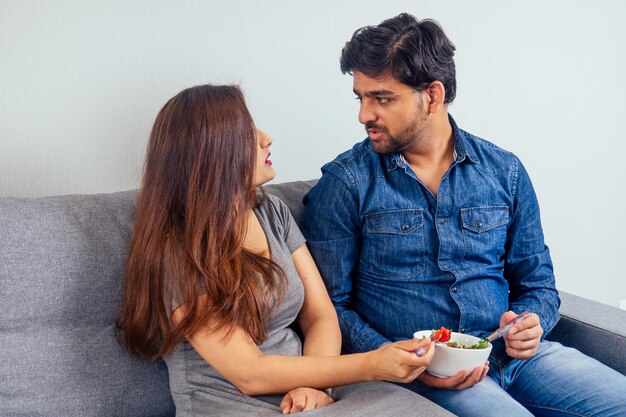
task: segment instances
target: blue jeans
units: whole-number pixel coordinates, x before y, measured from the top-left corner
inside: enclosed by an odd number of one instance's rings
[[[565,347],[555,342],[543,341],[535,357],[525,361],[514,360],[506,364],[500,364],[494,357],[490,357],[490,371],[484,381],[465,390],[457,391],[430,388],[417,381],[410,384],[400,384],[460,416],[595,416],[626,416],[626,377],[614,370],[572,348]]]

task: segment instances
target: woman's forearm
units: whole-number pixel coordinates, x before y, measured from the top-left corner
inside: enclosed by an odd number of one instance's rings
[[[374,351],[363,353],[328,357],[306,356],[293,357],[289,356],[265,355],[258,356],[246,364],[240,364],[247,369],[245,379],[247,383],[241,386],[237,385],[242,391],[250,395],[255,395],[286,392],[294,388],[301,387],[324,388],[374,380],[385,380],[395,382],[411,382],[425,370],[434,353],[434,344],[428,339],[409,339],[385,345]],[[420,347],[427,347],[426,354],[419,358],[414,351]]]
[[[248,333],[239,327],[229,329],[204,327],[187,339],[196,351],[218,372],[227,380],[247,395],[254,395],[284,393],[299,387],[326,388],[373,380],[385,380],[403,382],[410,382],[422,372],[430,360],[435,349],[429,349],[424,357],[415,356],[415,350],[430,343],[429,339],[410,339],[384,345],[373,351],[356,354],[336,356],[319,356],[331,352],[335,355],[338,349],[338,326],[318,325],[316,320],[309,320],[303,331],[311,340],[306,348],[307,353],[318,352],[316,356],[290,356],[266,355],[262,352]],[[323,333],[327,331],[336,335],[330,338]],[[323,345],[328,342],[332,345],[332,349]]]
[[[325,388],[344,385],[377,379],[372,361],[371,352],[358,354],[328,357],[308,356],[288,356],[268,355],[257,359],[255,364],[248,368],[247,377],[237,385],[242,392],[248,395],[280,394],[299,387]]]

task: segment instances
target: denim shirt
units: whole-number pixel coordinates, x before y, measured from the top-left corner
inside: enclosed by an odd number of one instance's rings
[[[537,199],[527,172],[515,155],[460,129],[450,116],[454,137],[455,159],[442,179],[436,197],[425,187],[400,153],[381,155],[374,152],[368,138],[321,168],[323,176],[304,198],[305,208],[301,224],[309,248],[323,277],[338,314],[345,350],[353,352],[363,352],[375,349],[388,342],[411,338],[415,331],[443,327],[483,337],[499,327],[499,317],[509,309],[519,313],[527,309],[540,317],[545,337],[559,319],[559,298],[556,289],[549,251],[544,242]]]

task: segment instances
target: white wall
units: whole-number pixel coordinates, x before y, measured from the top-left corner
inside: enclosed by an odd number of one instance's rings
[[[351,77],[341,75],[338,64],[340,50],[356,28],[375,23],[404,11],[439,20],[457,47],[458,95],[450,110],[462,127],[520,155],[532,177],[541,203],[546,238],[553,254],[559,288],[615,306],[626,297],[624,265],[626,241],[624,144],[625,120],[621,106],[626,93],[625,1],[449,1],[389,0],[309,1],[287,0],[247,1],[54,1],[0,0],[0,196],[38,196],[71,193],[109,192],[137,187],[147,138],[156,113],[166,100],[182,89],[200,83],[241,83],[257,124],[274,137],[273,160],[278,173],[277,182],[318,177],[321,165],[365,136],[356,119],[357,106],[351,91]]]

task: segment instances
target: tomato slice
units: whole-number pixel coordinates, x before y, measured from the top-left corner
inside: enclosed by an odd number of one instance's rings
[[[451,330],[446,328],[443,325],[441,328],[434,332],[432,339],[433,338],[435,341],[440,342],[446,342],[450,340],[451,334]]]

